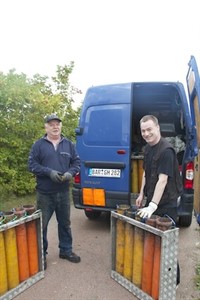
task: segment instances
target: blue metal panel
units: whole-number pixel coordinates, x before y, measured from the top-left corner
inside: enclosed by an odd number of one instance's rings
[[[100,86],[92,87],[87,90],[83,104],[81,116],[79,126],[83,126],[87,109],[91,106],[96,106],[106,104],[106,105],[111,104],[130,103],[131,101],[131,96],[130,98],[131,90],[131,83],[125,83],[123,84],[116,84]]]
[[[200,181],[199,183],[200,173],[199,175],[200,169],[199,161],[200,155],[200,82],[199,73],[196,61],[193,55],[191,58],[189,62],[189,69],[187,75],[187,85],[189,97],[190,106],[192,122],[193,130],[192,132],[194,137],[194,142],[195,140],[196,144],[194,144],[195,149],[195,153],[198,157],[194,160],[195,164],[194,171],[195,171],[194,182],[194,212],[198,223],[200,224],[200,200],[199,196],[200,188]]]
[[[189,69],[186,77],[188,93],[189,97],[190,111],[191,115],[192,127],[193,147],[195,152],[195,157],[198,153],[198,148],[197,143],[198,135],[196,130],[196,126],[198,121],[200,117],[200,111],[195,111],[194,106],[194,101],[198,100],[198,106],[200,109],[200,80],[199,73],[196,61],[194,56],[191,56],[191,58],[188,64],[189,65]],[[198,141],[199,146],[200,145],[200,141]]]
[[[98,98],[98,105],[94,105],[94,101],[89,101],[93,104],[85,109],[85,122],[82,134],[77,137],[77,149],[81,158],[81,183],[82,187],[103,188],[108,191],[114,191],[127,192],[129,191],[130,171],[130,112],[130,98],[123,102],[129,102],[129,104],[124,103],[119,104],[119,97],[117,103],[107,104],[101,104],[106,101]],[[99,176],[91,176],[90,171],[91,168],[108,169],[121,169],[121,174],[120,178],[105,177]]]

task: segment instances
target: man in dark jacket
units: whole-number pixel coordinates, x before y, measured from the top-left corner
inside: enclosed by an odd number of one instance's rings
[[[34,143],[31,149],[28,162],[30,172],[36,175],[37,209],[41,209],[42,213],[43,227],[44,264],[46,270],[46,257],[48,245],[47,234],[47,230],[48,224],[54,212],[55,212],[58,224],[58,228],[59,248],[60,248],[59,257],[75,263],[80,262],[80,257],[73,252],[72,251],[72,239],[70,215],[69,183],[73,176],[79,172],[80,168],[80,159],[72,142],[61,134],[62,122],[55,114],[45,117],[45,128],[46,134]]]

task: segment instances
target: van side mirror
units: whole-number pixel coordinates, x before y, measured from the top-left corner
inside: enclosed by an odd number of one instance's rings
[[[78,135],[82,135],[83,133],[83,128],[81,127],[77,127],[75,130],[75,134]]]

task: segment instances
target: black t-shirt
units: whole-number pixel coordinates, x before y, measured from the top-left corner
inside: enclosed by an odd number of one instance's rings
[[[158,164],[158,166],[157,175],[162,174],[164,174],[172,178],[173,178],[174,162],[174,154],[172,149],[168,148],[167,148],[164,152],[159,159]],[[158,144],[156,145],[151,147],[151,150],[148,155],[147,166],[148,172],[152,172],[150,171],[151,169],[152,159],[157,151],[157,148]]]
[[[164,151],[164,152],[161,156],[159,160],[158,170],[158,174],[164,174],[168,176],[169,177],[173,178],[174,174],[173,175],[174,167],[174,154],[172,149],[169,148]]]
[[[174,152],[172,148],[166,148],[160,156],[158,161],[157,164],[157,169],[156,171],[157,179],[161,173],[166,175],[173,180],[175,176],[174,171],[174,158],[175,160]],[[153,175],[153,168],[154,170],[153,163],[153,157],[157,154],[159,145],[158,144],[156,145],[151,147],[148,153],[148,159],[146,159],[146,165],[145,170],[146,174],[146,186],[147,190],[146,191],[147,201],[146,206],[151,200],[151,195],[150,197],[151,192],[152,184],[151,180]],[[169,201],[162,203],[162,207],[176,207],[176,200],[172,201],[172,199],[168,199]]]

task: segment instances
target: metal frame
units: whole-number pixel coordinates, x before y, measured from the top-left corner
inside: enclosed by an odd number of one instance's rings
[[[36,220],[37,230],[38,248],[39,254],[40,252],[39,259],[39,272],[33,276],[22,282],[16,287],[6,292],[4,295],[0,296],[0,300],[8,300],[12,299],[24,291],[32,285],[43,278],[44,278],[44,263],[43,246],[43,242],[42,221],[42,215],[41,211],[36,211],[36,212],[29,216],[23,217],[14,221],[11,221],[6,224],[0,226],[0,232],[5,231],[8,229],[12,228],[24,223],[29,222],[33,220]]]
[[[136,220],[117,213],[113,211],[111,214],[111,229],[112,247],[111,270],[111,277],[120,284],[128,290],[138,298],[144,300],[153,300],[153,298],[149,295],[144,292],[136,286],[130,281],[115,271],[116,247],[116,223],[117,219],[127,222],[135,226],[144,230],[152,233],[161,237],[161,260],[160,281],[159,296],[159,300],[176,300],[176,286],[177,264],[178,244],[179,228],[174,228],[166,231],[162,231],[158,229]]]

